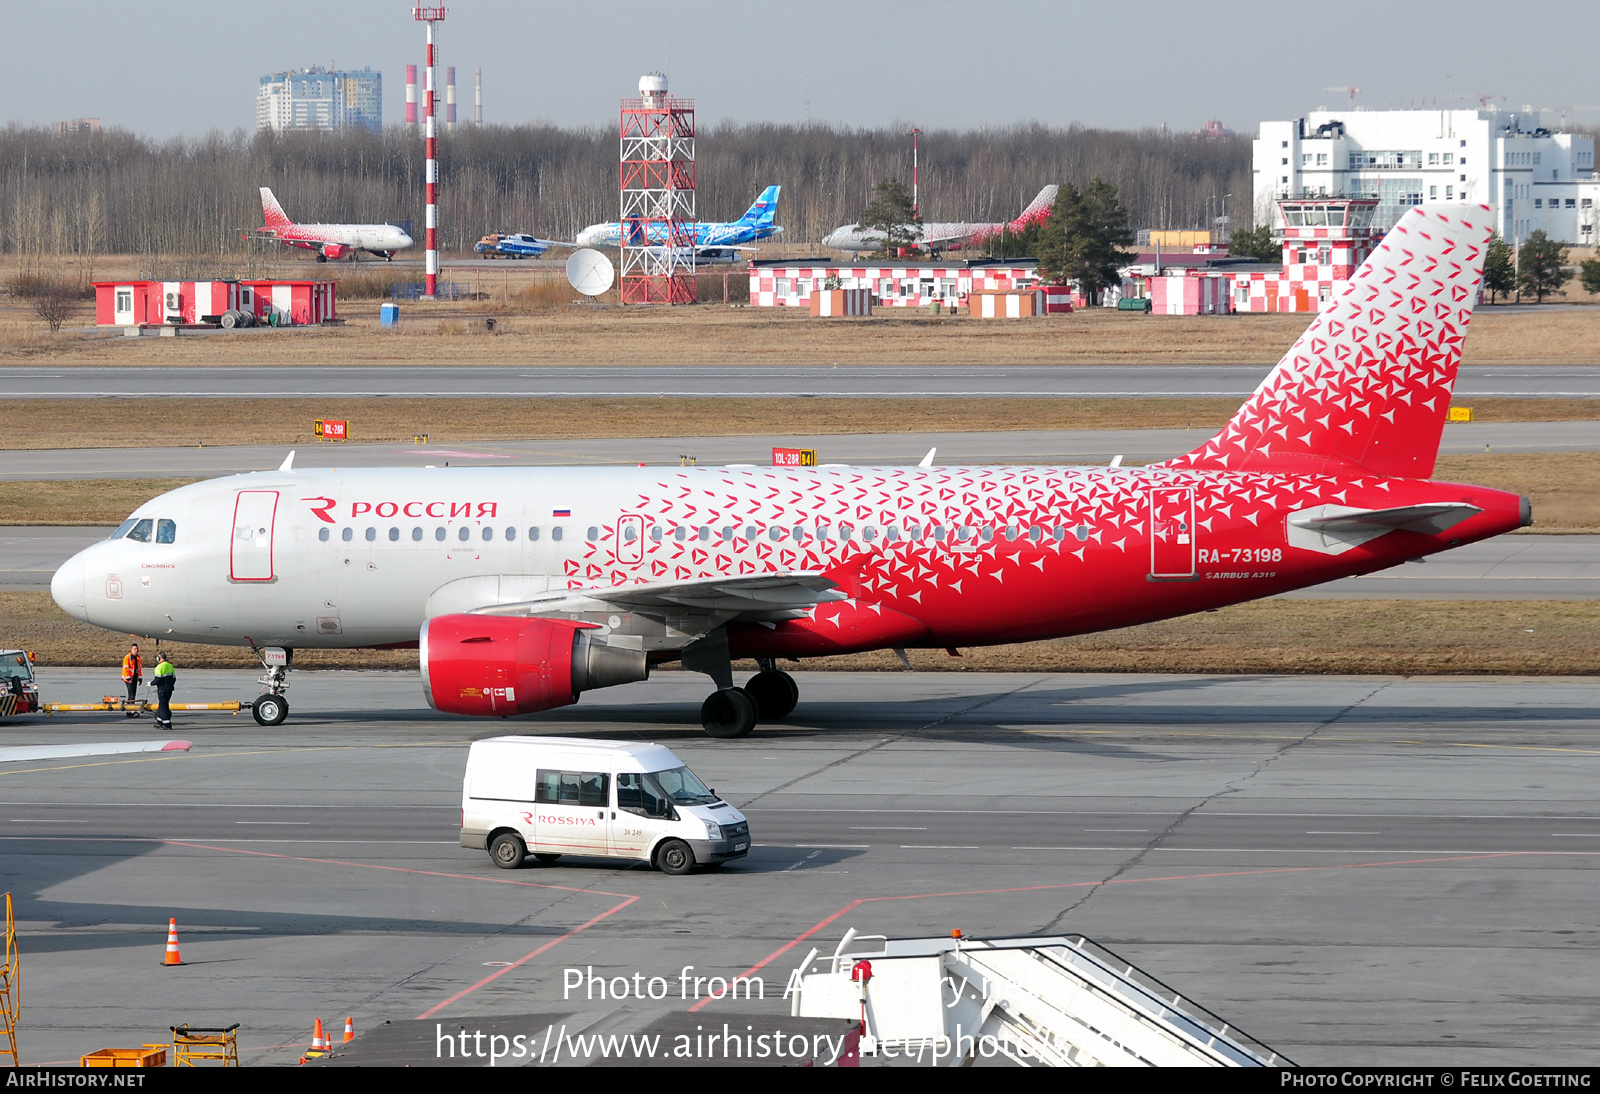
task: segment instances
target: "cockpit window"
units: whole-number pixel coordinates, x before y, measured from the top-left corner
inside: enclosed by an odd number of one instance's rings
[[[156,542],[160,544],[171,544],[175,542],[176,527],[175,522],[169,519],[162,518],[157,521]]]
[[[112,540],[120,539],[126,536],[138,522],[138,518],[129,518],[122,523],[108,538]]]
[[[148,543],[151,538],[153,519],[146,518],[137,521],[131,532],[128,533],[127,538],[135,541]]]

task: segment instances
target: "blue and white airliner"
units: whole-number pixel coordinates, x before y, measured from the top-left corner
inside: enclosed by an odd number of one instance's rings
[[[767,187],[739,220],[731,222],[695,222],[693,226],[697,259],[703,262],[739,260],[738,250],[751,248],[744,246],[780,234],[784,228],[773,224],[781,186],[773,185]],[[591,224],[577,235],[576,242],[583,247],[619,247],[622,241],[623,222]],[[629,221],[630,245],[642,243],[646,235],[644,223]],[[658,224],[649,227],[649,243],[666,243],[664,229]]]

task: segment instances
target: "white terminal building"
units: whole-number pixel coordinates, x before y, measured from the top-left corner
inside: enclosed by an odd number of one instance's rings
[[[1273,206],[1278,199],[1323,196],[1374,197],[1378,202],[1373,227],[1390,228],[1409,207],[1429,201],[1483,203],[1493,209],[1495,226],[1507,241],[1522,241],[1536,229],[1563,243],[1596,243],[1595,202],[1600,196],[1600,182],[1594,174],[1594,139],[1542,128],[1538,113],[1516,113],[1493,109],[1354,111],[1317,111],[1297,120],[1263,122],[1253,149],[1255,219],[1282,228]]]

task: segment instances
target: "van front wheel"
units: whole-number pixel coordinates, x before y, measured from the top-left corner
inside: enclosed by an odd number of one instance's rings
[[[527,854],[525,845],[519,836],[509,833],[504,833],[494,839],[489,848],[490,857],[496,866],[503,869],[516,869],[522,866]]]
[[[657,852],[657,865],[662,872],[669,875],[683,875],[691,871],[695,865],[695,861],[692,849],[682,840],[673,839],[665,842]]]

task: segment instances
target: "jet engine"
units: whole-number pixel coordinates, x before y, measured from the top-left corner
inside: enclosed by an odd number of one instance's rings
[[[484,716],[521,714],[573,704],[583,691],[644,680],[649,676],[645,652],[606,646],[590,633],[597,625],[567,620],[462,613],[433,617],[423,624],[418,641],[424,693],[432,707],[442,712]]]
[[[346,255],[350,248],[346,245],[334,243],[323,244],[320,253],[322,258],[328,260],[337,261]]]

